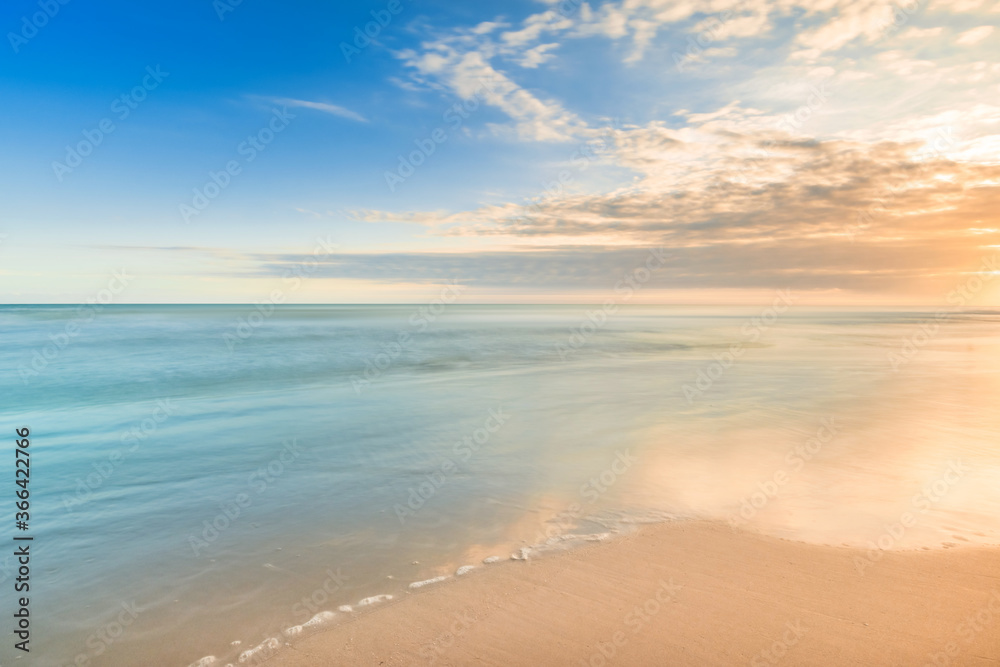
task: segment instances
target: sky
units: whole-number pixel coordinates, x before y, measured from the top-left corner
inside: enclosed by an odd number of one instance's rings
[[[0,13],[0,303],[79,303],[96,299],[121,303],[425,303],[458,284],[465,302],[497,303],[767,303],[781,290],[792,290],[801,303],[852,305],[1000,305],[1000,0],[654,0],[466,3],[420,0],[338,3],[256,0],[181,0],[171,3],[10,0]],[[627,295],[615,287],[630,277],[634,285]]]

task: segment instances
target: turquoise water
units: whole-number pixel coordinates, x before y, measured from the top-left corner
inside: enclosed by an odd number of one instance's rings
[[[864,546],[877,541],[905,510],[917,507],[920,520],[889,548],[1000,542],[1000,416],[1000,314],[988,311],[950,314],[942,319],[929,312],[824,312],[808,309],[627,307],[609,315],[581,306],[450,306],[435,312],[413,306],[288,306],[257,314],[247,306],[113,306],[94,314],[67,307],[0,307],[2,420],[12,451],[15,427],[31,427],[32,654],[18,664],[67,666],[82,655],[93,665],[189,665],[208,655],[224,666],[273,636],[283,642],[359,613],[358,601],[376,595],[406,596],[409,584],[529,548],[528,554],[628,530],[643,521],[707,517],[795,539]],[[12,586],[13,560],[0,558],[0,586]],[[13,480],[13,452],[5,459],[5,479]],[[19,658],[5,641],[2,662]],[[13,506],[4,539],[13,533]],[[313,626],[293,630],[323,612]]]

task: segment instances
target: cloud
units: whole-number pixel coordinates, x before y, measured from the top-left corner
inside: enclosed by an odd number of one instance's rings
[[[868,43],[873,43],[891,33],[895,25],[894,20],[897,12],[905,17],[902,11],[893,5],[887,3],[869,2],[850,2],[839,7],[837,12],[829,21],[818,27],[806,30],[798,35],[797,40],[803,46],[825,52],[838,50],[859,37],[864,37]]]
[[[518,61],[521,66],[527,68],[536,68],[541,64],[554,57],[554,54],[545,53],[559,46],[555,43],[549,43],[547,44],[541,44],[524,52]]]
[[[903,39],[927,39],[940,35],[943,29],[940,26],[938,27],[922,29],[914,27],[909,28],[898,35]]]
[[[984,0],[934,0],[928,8],[932,11],[971,12],[981,7]]]
[[[332,104],[287,98],[276,98],[272,100],[274,104],[278,104],[286,106],[312,109],[333,115],[363,123],[369,123],[368,119],[360,114],[340,106]]]
[[[543,34],[547,32],[557,32],[572,26],[573,22],[568,18],[558,12],[552,10],[529,16],[522,24],[522,28],[518,30],[508,31],[501,34],[501,40],[505,45],[513,47],[522,47],[536,40]]]
[[[925,77],[928,73],[928,71],[936,68],[936,64],[932,61],[924,60],[919,60],[907,57],[903,52],[894,50],[879,53],[875,58],[886,70],[900,77]]]
[[[509,77],[490,64],[488,54],[477,50],[463,51],[454,48],[446,42],[439,42],[426,52],[404,51],[397,55],[422,78],[432,78],[463,100],[478,96],[485,103],[499,109],[514,121],[514,134],[523,140],[540,141],[567,141],[587,131],[586,124],[574,114],[565,110],[559,103],[541,98],[518,85]]]
[[[689,35],[681,51],[689,61],[738,55],[746,41],[765,39],[778,21],[797,17],[798,31],[785,39],[790,62],[815,63],[850,44],[873,45],[905,28],[905,39],[927,38],[939,33],[941,28],[906,28],[918,7],[911,3],[895,4],[877,0],[783,0],[774,4],[751,0],[621,0],[598,4],[545,1],[549,7],[518,22],[499,18],[470,27],[449,28],[432,34],[420,47],[396,53],[413,71],[413,81],[423,87],[434,88],[465,98],[475,93],[481,79],[492,77],[500,83],[500,91],[486,102],[509,116],[510,124],[492,124],[493,131],[527,141],[567,141],[586,136],[591,129],[578,115],[566,109],[563,101],[547,98],[541,92],[524,88],[500,63],[507,62],[532,70],[550,59],[561,41],[599,37],[628,44],[622,64],[635,65],[643,60],[662,30]],[[922,76],[923,62],[912,59],[890,63],[896,76]],[[969,0],[955,0],[949,5],[941,5],[942,11],[966,10]],[[985,38],[986,26],[964,34],[960,42]],[[688,42],[696,36],[700,47],[692,55]]]
[[[528,15],[519,21],[500,18],[471,27],[453,27],[436,32],[418,48],[396,53],[413,71],[416,84],[468,98],[479,84],[468,85],[476,79],[491,76],[503,83],[501,93],[486,102],[506,114],[511,122],[490,124],[492,132],[526,141],[569,141],[588,136],[593,130],[581,116],[567,109],[565,100],[555,100],[536,89],[528,90],[517,81],[517,74],[504,70],[503,62],[533,70],[551,58],[557,46],[569,40],[601,38],[623,44],[621,65],[634,66],[644,60],[662,32],[668,32],[675,45],[673,61],[698,62],[727,58],[720,68],[740,67],[730,59],[746,52],[749,42],[767,40],[773,53],[787,52],[788,63],[839,65],[861,72],[854,79],[866,76],[864,61],[878,55],[878,44],[889,38],[926,39],[941,33],[942,27],[922,28],[911,26],[920,7],[918,0],[894,3],[883,0],[784,0],[772,3],[748,0],[619,0],[596,4],[542,0],[547,9]],[[915,79],[926,76],[932,61],[918,60],[908,53],[883,65],[893,76]],[[938,11],[971,11],[974,0],[938,0]],[[864,50],[860,61],[835,55],[847,47]],[[983,38],[987,25],[964,34],[959,42]],[[796,28],[790,35],[773,29],[777,24],[794,20]]]
[[[994,31],[994,27],[986,25],[971,29],[960,34],[955,43],[962,45],[970,45],[977,44],[991,35]]]
[[[494,22],[486,21],[488,22],[483,22],[474,27],[471,31],[473,34],[480,35],[486,34],[502,28],[509,27],[509,24],[502,22]]]
[[[911,137],[908,141],[821,140],[795,134],[791,126],[775,126],[773,117],[734,103],[710,113],[681,113],[687,124],[679,129],[660,123],[615,129],[608,159],[638,174],[634,180],[605,192],[551,191],[524,203],[506,202],[458,212],[355,212],[357,218],[371,221],[392,220],[423,224],[434,234],[471,239],[478,237],[501,238],[546,252],[554,247],[574,247],[580,263],[592,262],[592,254],[627,247],[665,246],[678,254],[680,264],[668,273],[674,286],[693,287],[780,286],[793,280],[802,286],[881,290],[936,284],[974,264],[990,244],[1000,243],[1000,232],[989,231],[1000,203],[1000,165],[957,159],[979,143],[959,140],[947,126],[930,126],[929,122],[954,122],[963,112],[928,119],[924,124],[893,130]],[[965,113],[985,119],[999,115],[985,107]]]
[[[645,289],[667,289],[784,288],[792,285],[801,290],[847,290],[863,292],[908,293],[937,289],[942,294],[968,271],[979,270],[981,258],[997,256],[996,250],[985,248],[957,259],[949,243],[928,246],[896,244],[886,247],[876,243],[832,244],[822,239],[804,238],[778,242],[747,244],[730,242],[681,246],[660,246],[667,258],[666,264],[654,272]],[[308,261],[319,261],[313,278],[365,280],[394,284],[433,284],[455,279],[468,286],[512,288],[549,291],[611,290],[624,273],[642,264],[654,246],[591,246],[506,250],[502,252],[423,252],[336,254],[316,259],[306,254],[257,254],[252,275],[282,275],[290,268]]]
[[[565,101],[550,98],[543,89],[522,87],[504,65],[538,66],[562,40],[603,38],[623,44],[621,67],[642,61],[663,29],[672,37],[711,33],[701,56],[739,56],[745,43],[771,31],[770,51],[787,53],[748,73],[748,80],[712,81],[714,98],[695,88],[682,110],[663,100],[656,120],[637,121],[607,131],[608,145],[586,176],[569,165],[568,184],[519,201],[499,200],[465,210],[406,211],[354,210],[358,220],[409,222],[455,242],[516,245],[517,252],[434,255],[340,257],[337,271],[369,271],[403,280],[442,279],[448,271],[466,272],[488,282],[547,280],[541,284],[585,284],[641,248],[664,246],[676,253],[676,263],[663,273],[667,286],[699,287],[780,286],[790,282],[816,288],[905,289],[936,283],[963,272],[1000,239],[994,221],[1000,198],[999,132],[1000,108],[978,102],[977,90],[1000,84],[1000,65],[971,58],[937,39],[934,48],[952,51],[932,58],[917,40],[938,37],[945,29],[909,26],[917,6],[873,0],[785,0],[781,2],[631,0],[579,6],[578,14],[565,15],[551,8],[501,28],[452,30],[400,55],[420,84],[468,97],[486,80],[495,85],[487,102],[511,120],[495,129],[525,141],[593,141],[603,129]],[[962,33],[959,44],[979,43],[993,30],[984,26]],[[671,80],[650,76],[651,94],[672,92]],[[799,30],[790,34],[772,29],[777,21],[793,18]],[[939,11],[968,11],[966,4],[952,3]]]

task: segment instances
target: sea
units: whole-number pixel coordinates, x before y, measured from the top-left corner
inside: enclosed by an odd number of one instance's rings
[[[39,667],[79,665],[255,665],[306,636],[477,570],[608,540],[653,522],[709,520],[786,539],[862,548],[872,564],[885,550],[963,548],[1000,542],[1000,312],[994,310],[810,308],[780,296],[762,305],[731,307],[604,305],[222,305],[0,306],[0,422],[6,443],[0,564],[4,625],[0,664]],[[15,523],[18,456],[30,460],[26,526]],[[29,599],[30,654],[14,649],[20,596]],[[28,591],[14,593],[20,572],[15,547],[30,543]]]

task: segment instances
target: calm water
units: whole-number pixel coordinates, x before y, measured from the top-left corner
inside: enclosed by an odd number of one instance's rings
[[[742,309],[628,307],[591,326],[585,306],[453,306],[434,318],[412,306],[285,307],[236,327],[255,311],[241,306],[110,307],[91,320],[69,307],[0,307],[2,422],[11,450],[16,426],[32,428],[32,654],[16,664],[69,665],[82,654],[94,665],[188,665],[213,654],[220,665],[326,610],[334,624],[359,612],[358,600],[377,595],[406,596],[407,585],[547,541],[553,549],[653,520],[712,517],[782,536],[829,544],[914,548],[1000,542],[1000,313],[956,313],[937,323],[932,312],[825,312],[793,307],[778,316],[759,307]],[[12,586],[13,559],[0,557],[0,586]],[[4,479],[13,480],[12,455],[4,457]],[[906,512],[915,517],[903,531],[894,528]],[[16,658],[5,639],[2,663]],[[10,545],[12,517],[2,523]]]

